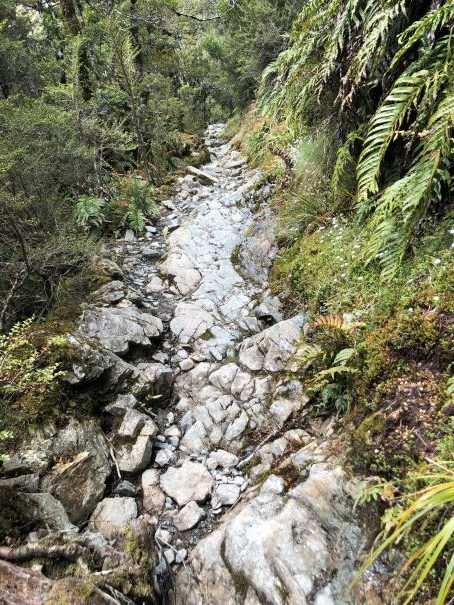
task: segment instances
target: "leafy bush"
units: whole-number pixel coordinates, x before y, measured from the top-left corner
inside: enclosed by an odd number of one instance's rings
[[[38,419],[43,420],[50,402],[56,397],[60,390],[57,378],[64,373],[60,361],[63,356],[63,351],[69,347],[67,339],[60,335],[50,336],[35,330],[32,318],[22,322],[16,323],[7,334],[0,336],[0,398],[2,406],[0,410],[0,426],[2,431],[21,425],[32,423]]]
[[[328,120],[337,125],[340,119],[332,109],[333,102],[341,115],[339,133],[345,144],[340,146],[333,179],[335,191],[357,201],[357,215],[365,224],[366,237],[362,249],[362,261],[379,267],[383,279],[389,281],[395,278],[423,220],[436,211],[441,215],[447,207],[452,176],[452,132],[454,124],[454,98],[451,74],[454,67],[452,48],[452,26],[454,10],[451,0],[418,7],[405,0],[391,0],[381,3],[359,0],[340,2],[333,0],[315,0],[306,3],[296,19],[290,44],[265,71],[264,82],[256,113],[263,121],[262,131],[279,127],[283,120],[293,132],[293,138],[300,136],[308,125],[316,125]]]

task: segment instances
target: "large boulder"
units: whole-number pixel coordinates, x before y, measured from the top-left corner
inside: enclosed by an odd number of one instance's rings
[[[187,504],[191,501],[199,502],[204,502],[211,492],[213,485],[213,479],[205,466],[199,463],[185,461],[181,467],[170,467],[161,477],[160,481],[161,489],[169,496],[177,502],[179,506],[183,506]]]
[[[106,498],[98,504],[91,518],[91,523],[95,529],[101,533],[106,539],[110,540],[122,535],[129,526],[133,520],[137,518],[137,505],[135,499],[130,497],[120,497],[116,498]]]
[[[256,282],[262,286],[267,283],[269,271],[273,260],[277,252],[277,247],[275,237],[275,219],[271,210],[268,208],[263,211],[246,237],[240,248],[237,256],[239,268],[242,275]]]
[[[107,459],[96,452],[83,451],[75,456],[68,462],[54,466],[50,473],[43,479],[41,487],[55,496],[62,503],[66,510],[69,518],[74,524],[79,524],[86,520],[91,514],[104,493],[106,480],[110,472],[110,467]]]
[[[66,510],[60,502],[49,493],[25,493],[20,495],[25,504],[30,521],[34,521],[43,526],[55,531],[77,531],[77,527],[70,522]]]
[[[358,528],[351,520],[351,502],[345,492],[345,479],[341,470],[337,467],[326,464],[316,464],[311,467],[307,480],[303,480],[287,493],[283,478],[271,474],[254,498],[232,513],[225,523],[197,545],[184,568],[176,576],[175,603],[179,605],[239,605],[246,602],[250,605],[259,605],[266,602],[275,605],[360,605],[368,600],[356,600],[349,585],[352,579],[357,558],[361,551],[362,537]]]
[[[150,397],[155,398],[159,397],[159,403],[161,403],[169,398],[171,394],[174,381],[174,373],[170,367],[160,363],[155,363],[147,365],[147,367],[137,372],[134,382],[131,387],[132,394],[143,399]]]
[[[82,320],[77,332],[81,336],[87,339],[96,341],[109,351],[121,355],[126,355],[132,346],[151,347],[153,340],[158,338],[163,332],[162,321],[150,314],[140,312],[136,307],[118,308],[93,307],[86,310],[82,316]]]
[[[295,347],[299,339],[304,328],[307,324],[307,318],[303,315],[299,315],[289,319],[278,323],[259,333],[244,340],[239,347],[239,359],[241,363],[251,370],[258,371],[263,370],[273,372],[278,372],[286,369],[295,351]]]

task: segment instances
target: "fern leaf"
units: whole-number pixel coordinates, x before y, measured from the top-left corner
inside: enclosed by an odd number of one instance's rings
[[[313,331],[317,329],[326,327],[339,330],[343,330],[345,326],[344,320],[342,316],[333,314],[327,315],[320,315],[310,326]]]
[[[392,90],[374,116],[371,121],[367,136],[364,144],[364,148],[360,156],[357,170],[358,186],[358,196],[360,201],[366,201],[371,194],[376,194],[379,189],[379,180],[383,159],[390,144],[393,140],[408,112],[414,105],[424,87],[428,73],[425,69],[410,76],[406,73],[399,78]]]
[[[339,351],[339,352],[336,356],[333,362],[334,367],[335,366],[345,366],[356,353],[356,349],[352,348],[346,348]]]

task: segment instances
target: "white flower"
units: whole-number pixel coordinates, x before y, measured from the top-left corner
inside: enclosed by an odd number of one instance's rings
[[[441,259],[437,258],[432,261],[435,266],[437,266],[442,262]]]
[[[454,235],[454,228],[451,228],[449,231],[450,234],[453,235]]]

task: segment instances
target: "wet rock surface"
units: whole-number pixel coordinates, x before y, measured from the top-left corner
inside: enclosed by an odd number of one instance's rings
[[[67,380],[77,388],[88,387],[100,397],[101,426],[75,421],[59,430],[52,426],[36,436],[32,444],[5,464],[10,479],[22,479],[23,497],[35,497],[37,479],[47,507],[59,506],[57,527],[102,545],[119,545],[135,524],[153,526],[153,548],[157,549],[155,586],[160,600],[170,588],[175,605],[285,605],[347,605],[368,602],[348,588],[364,541],[352,513],[351,485],[332,453],[333,428],[317,431],[305,426],[308,399],[300,382],[291,377],[294,350],[308,323],[305,316],[284,317],[281,301],[267,290],[268,271],[275,252],[272,215],[265,202],[271,187],[260,184],[261,174],[248,168],[237,152],[222,140],[222,125],[214,125],[207,130],[206,143],[211,154],[211,163],[180,178],[173,198],[163,202],[162,217],[140,237],[129,231],[109,244],[115,262],[105,264],[113,280],[91,295],[72,344],[79,353]]]

